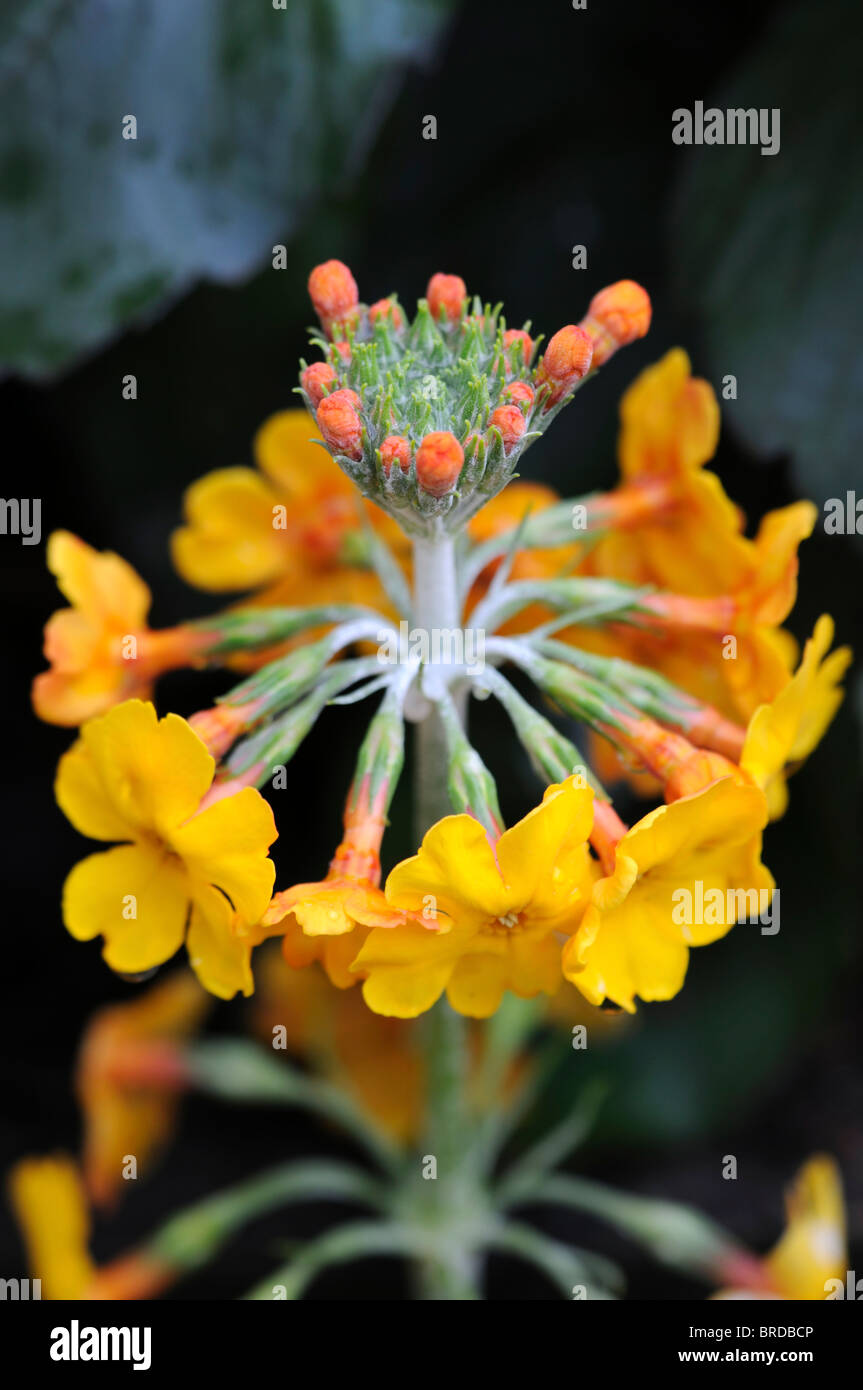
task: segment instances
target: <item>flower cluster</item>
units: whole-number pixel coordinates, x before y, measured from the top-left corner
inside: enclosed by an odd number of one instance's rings
[[[388,1017],[414,1018],[445,994],[456,1011],[480,1019],[495,1013],[507,992],[527,998],[574,986],[588,1002],[634,1011],[637,1000],[668,1000],[682,988],[690,950],[717,940],[752,909],[768,907],[776,885],[762,858],[763,829],[787,807],[786,777],[812,752],[836,711],[850,652],[832,649],[833,621],[821,616],[800,658],[784,624],[796,597],[798,546],[813,528],[814,508],[802,501],[766,515],[754,537],[708,464],[718,443],[719,411],[713,391],[676,349],[638,376],[621,403],[620,483],[608,492],[562,499],[536,483],[510,481],[522,454],[616,350],[646,333],[651,309],[645,290],[627,280],[598,292],[583,319],[542,341],[469,296],[459,276],[434,274],[412,319],[392,296],[365,307],[348,267],[331,260],[313,270],[308,288],[323,331],[312,338],[322,357],[300,369],[305,411],[283,411],[265,424],[254,441],[258,469],[227,468],[190,488],[173,553],[182,576],[208,591],[246,591],[247,598],[210,618],[158,633],[145,626],[149,592],[126,563],[58,532],[48,558],[72,607],[51,618],[45,635],[50,671],[36,678],[33,701],[42,717],[83,727],[57,774],[57,801],[82,834],[117,845],[78,864],[64,888],[64,921],[76,938],[103,937],[107,964],[132,976],[162,965],[183,944],[204,987],[223,997],[253,991],[252,948],[275,936],[291,969],[318,962],[339,990],[359,984],[368,1009]],[[381,695],[348,785],[342,839],[323,878],[274,889],[274,819],[260,789],[287,785],[287,764],[327,704]],[[518,824],[503,826],[494,778],[470,743],[464,716],[469,696],[501,702],[545,789]],[[381,846],[412,723],[421,783],[435,786],[417,854],[382,874]],[[147,698],[158,675],[176,664],[238,666],[247,674],[211,708],[159,720]],[[625,781],[657,803],[630,826],[621,820],[602,784]],[[560,717],[554,722],[510,683],[507,667],[525,675]],[[482,669],[466,663],[456,640],[468,626],[485,636]],[[448,636],[431,654],[404,649],[400,627]],[[401,656],[382,663],[381,645]]]

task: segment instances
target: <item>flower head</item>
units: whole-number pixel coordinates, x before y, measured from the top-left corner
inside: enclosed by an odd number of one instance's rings
[[[728,777],[650,812],[606,849],[606,871],[596,876],[581,923],[563,950],[563,973],[594,1005],[608,1000],[633,1013],[636,995],[645,1001],[668,1000],[681,990],[691,947],[705,945],[723,936],[737,922],[739,906],[773,893],[773,879],[760,860],[762,830],[768,816],[762,792]]]
[[[134,699],[85,724],[78,742],[60,760],[55,788],[58,804],[78,831],[94,839],[122,843],[79,862],[64,885],[63,914],[68,931],[80,941],[104,936],[103,957],[114,971],[135,975],[165,963],[185,941],[192,966],[204,987],[223,998],[253,991],[249,961],[252,944],[243,931],[259,921],[270,898],[275,869],[266,852],[277,836],[271,810],[258,792],[250,786],[200,809],[213,780],[215,761],[185,720],[171,713],[159,721],[152,705]]]
[[[452,1007],[468,1016],[487,1017],[496,1010],[506,989],[524,997],[556,992],[561,978],[559,933],[571,930],[589,884],[588,836],[592,818],[592,793],[575,785],[575,779],[548,788],[542,803],[492,844],[481,823],[466,814],[445,817],[429,829],[417,855],[394,867],[386,883],[386,900],[394,908],[436,919],[439,931],[431,932],[414,920],[388,931],[372,930],[357,957],[353,970],[365,979],[363,994],[370,1009],[386,1015],[411,1018],[430,1008],[445,990]]]
[[[126,698],[149,696],[156,675],[175,666],[194,663],[200,648],[191,629],[181,627],[156,634],[146,626],[151,599],[150,591],[129,563],[111,552],[98,552],[68,531],[56,531],[48,539],[47,562],[70,606],[55,613],[46,624],[44,651],[52,669],[34,678],[32,697],[36,714],[48,722],[71,726],[102,713]]]

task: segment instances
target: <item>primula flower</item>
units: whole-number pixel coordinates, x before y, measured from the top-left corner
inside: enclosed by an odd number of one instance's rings
[[[173,1132],[179,1095],[188,1083],[181,1047],[200,1027],[211,1000],[192,974],[184,971],[154,985],[133,1000],[98,1010],[88,1022],[79,1053],[76,1071],[77,1090],[84,1117],[83,1169],[88,1192],[95,1205],[109,1206],[123,1190],[123,1156],[134,1153],[141,1171],[155,1156]]]
[[[844,1297],[848,1262],[846,1221],[840,1174],[834,1160],[827,1155],[816,1155],[807,1162],[796,1176],[786,1198],[787,1226],[778,1243],[762,1260],[747,1261],[745,1265],[732,1261],[728,1267],[716,1273],[729,1284],[713,1297],[720,1299],[772,1299],[820,1301],[832,1296]]]
[[[439,932],[432,934],[414,920],[390,930],[372,930],[355,961],[354,970],[365,977],[364,1000],[376,1013],[411,1018],[430,1008],[445,990],[454,1009],[471,1017],[487,1017],[497,1009],[507,988],[522,997],[555,993],[560,983],[560,931],[571,930],[589,884],[588,836],[592,819],[592,793],[571,779],[548,788],[542,803],[492,845],[482,825],[469,815],[447,816],[429,829],[416,856],[397,865],[386,880],[386,899],[395,909],[438,915]]]
[[[129,564],[113,552],[98,552],[68,531],[56,531],[48,538],[46,562],[71,606],[54,614],[46,624],[44,651],[52,669],[35,677],[32,694],[34,708],[40,719],[71,727],[108,710],[111,706],[133,696],[148,698],[156,675],[173,668],[194,663],[203,646],[203,639],[184,626],[156,633],[146,626],[151,597],[148,587]]]
[[[75,1161],[63,1154],[49,1157],[23,1159],[13,1168],[8,1181],[10,1201],[26,1243],[30,1268],[41,1283],[41,1296],[48,1300],[135,1300],[156,1297],[176,1276],[175,1271],[142,1252],[126,1255],[99,1269],[89,1253],[90,1215],[84,1189]]]
[[[766,802],[760,790],[729,777],[712,783],[703,790],[652,811],[607,848],[605,872],[594,883],[580,925],[563,949],[563,974],[595,1005],[607,999],[633,1013],[637,994],[644,1001],[668,1000],[678,993],[684,983],[690,947],[708,944],[726,934],[738,918],[727,910],[729,890],[772,894],[774,880],[761,861],[761,832],[767,820]],[[719,890],[723,905],[703,914],[710,922],[684,921],[699,914],[675,910],[686,900],[674,896],[682,890],[693,904],[700,900],[696,884],[701,883],[704,901],[712,890]]]
[[[803,762],[823,736],[844,697],[839,684],[852,658],[849,647],[840,648],[827,655],[833,639],[834,627],[832,618],[825,614],[818,619],[811,638],[807,641],[799,667],[791,680],[770,704],[759,706],[750,721],[741,757],[741,766],[766,793],[771,819],[781,818],[787,808],[788,796],[785,771]]]
[[[266,934],[283,933],[282,950],[288,964],[299,969],[319,960],[334,985],[345,990],[358,982],[350,968],[369,929],[394,927],[405,922],[405,914],[390,906],[379,886],[381,874],[379,851],[385,825],[384,802],[387,789],[384,785],[376,804],[370,806],[363,786],[356,800],[349,795],[344,821],[344,839],[337,849],[324,880],[300,884],[275,894],[261,921]]]
[[[187,490],[184,501],[186,524],[173,534],[172,547],[175,566],[187,583],[212,592],[259,590],[258,602],[274,604],[356,601],[381,602],[380,584],[372,574],[352,564],[351,540],[359,533],[363,505],[372,522],[404,551],[406,544],[396,526],[372,504],[360,502],[353,485],[325,450],[312,441],[316,434],[314,422],[304,409],[283,411],[267,419],[254,438],[254,454],[260,472],[244,467],[222,469],[202,477]]]
[[[158,721],[153,705],[132,699],[83,726],[79,740],[60,760],[55,788],[58,804],[77,830],[93,839],[124,842],[116,847],[90,856],[71,870],[63,890],[63,915],[68,931],[79,940],[105,937],[104,958],[113,970],[134,975],[170,960],[185,940],[191,964],[203,986],[222,998],[253,991],[249,962],[252,940],[240,934],[244,924],[258,923],[270,898],[275,871],[266,851],[277,835],[271,810],[259,793],[250,786],[200,809],[213,780],[216,763],[186,721],[172,713]]]

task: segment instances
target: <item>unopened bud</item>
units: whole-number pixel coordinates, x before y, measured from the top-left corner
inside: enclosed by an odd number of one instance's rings
[[[357,412],[360,402],[358,395],[351,390],[341,389],[322,399],[316,413],[316,419],[324,440],[331,449],[358,461],[363,456],[361,423]]]
[[[411,451],[409,442],[406,437],[395,435],[388,435],[383,441],[380,447],[382,469],[387,477],[390,473],[394,463],[404,472],[408,472],[410,463]]]
[[[533,388],[529,383],[522,381],[514,381],[505,386],[502,395],[505,402],[515,405],[521,405],[528,411],[533,404],[536,395]]]
[[[437,321],[444,317],[451,322],[455,321],[460,317],[467,292],[465,283],[460,276],[437,273],[428,282],[426,295],[432,317]]]
[[[358,287],[348,267],[340,261],[334,259],[316,266],[309,276],[308,291],[316,312],[328,335],[332,337],[332,331],[335,326],[346,323],[355,318],[359,300]]]
[[[545,409],[549,409],[564,397],[590,370],[593,358],[593,343],[587,332],[581,326],[567,325],[552,336],[535,374],[538,385],[547,384],[551,387],[551,393],[545,403]]]
[[[341,362],[346,365],[350,364],[352,356],[351,346],[348,340],[341,340],[333,344],[333,349],[338,356]]]
[[[515,445],[524,433],[526,426],[525,419],[520,409],[514,405],[504,405],[495,409],[490,418],[489,424],[490,428],[497,428],[501,433],[505,453],[509,454]]]
[[[401,329],[404,324],[404,318],[400,307],[391,299],[380,299],[370,306],[368,312],[369,321],[374,324],[380,321],[389,320],[394,328]]]
[[[461,446],[453,434],[447,431],[429,433],[423,438],[416,454],[416,474],[421,487],[432,496],[442,497],[453,488],[459,476],[464,460],[464,454]]]
[[[328,391],[338,380],[335,370],[328,362],[316,362],[304,369],[301,375],[301,385],[308,395],[315,409]]]
[[[619,349],[644,336],[649,329],[652,311],[649,295],[637,282],[623,279],[603,289],[594,296],[581,326],[589,335],[594,345],[593,366],[600,367]]]
[[[520,344],[524,366],[529,366],[534,349],[533,340],[528,332],[522,329],[509,329],[504,332],[502,341],[505,349],[509,349],[514,344]],[[518,363],[519,352],[517,348],[511,355],[515,362]]]

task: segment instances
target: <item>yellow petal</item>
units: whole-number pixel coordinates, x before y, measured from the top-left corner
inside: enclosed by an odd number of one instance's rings
[[[248,997],[254,993],[254,981],[251,966],[252,945],[249,938],[238,935],[234,929],[234,913],[224,896],[213,888],[197,892],[192,909],[186,945],[190,964],[202,986],[211,994],[223,999],[232,999],[238,992]]]
[[[151,600],[149,589],[134,569],[119,556],[110,552],[98,552],[68,531],[55,531],[48,539],[46,559],[48,567],[55,576],[60,590],[72,605],[97,622],[99,626],[107,624],[134,633],[145,626]]]
[[[362,993],[367,1004],[374,1012],[388,1016],[406,1018],[415,1017],[429,1009],[442,994],[471,933],[433,933],[414,923],[407,923],[402,927],[372,930],[355,961],[354,972],[366,976]]]
[[[249,924],[255,923],[263,915],[271,896],[275,875],[275,865],[267,856],[268,847],[278,836],[271,809],[259,792],[251,787],[241,791],[216,802],[171,833],[170,840],[172,847],[181,857],[195,883],[213,884],[226,894],[242,919]]]
[[[835,1162],[828,1155],[818,1155],[808,1161],[798,1174],[787,1197],[788,1223],[784,1235],[764,1261],[780,1292],[786,1299],[822,1300],[827,1296],[826,1281],[837,1278],[844,1283],[848,1263],[846,1223],[841,1179]]]
[[[172,713],[158,720],[152,704],[130,699],[81,729],[81,741],[87,754],[91,757],[105,796],[120,817],[143,831],[154,831],[165,839],[172,829],[193,815],[212,780],[215,762],[186,720]]]
[[[173,533],[171,544],[173,561],[178,572],[189,583],[210,592],[250,589],[272,582],[296,568],[284,529],[273,525],[278,514],[273,510],[287,501],[252,469],[238,467],[218,470],[203,477],[188,489],[184,498],[184,513],[187,524]]]
[[[63,916],[66,927],[77,940],[88,940],[100,934],[105,937],[104,957],[109,966],[120,973],[137,974],[164,963],[179,949],[183,940],[190,899],[188,882],[179,862],[153,846],[124,846],[95,854],[78,863],[66,879],[63,892]]]
[[[72,824],[80,833],[93,839],[109,841],[134,840],[141,827],[136,820],[124,814],[111,798],[101,777],[98,764],[80,738],[60,759],[55,782],[55,797],[60,808]]]
[[[576,787],[572,778],[566,783],[550,788],[540,805],[502,835],[496,847],[497,858],[507,891],[509,911],[520,911],[529,907],[531,917],[551,917],[563,911],[578,886],[563,870],[562,861],[565,849],[586,844],[593,820],[593,794],[589,789]]]
[[[261,469],[277,487],[295,502],[306,499],[323,487],[328,491],[349,493],[352,485],[321,444],[312,442],[320,438],[316,423],[305,409],[293,409],[276,413],[264,422],[256,434],[253,447],[256,461]]]
[[[41,1279],[41,1297],[51,1300],[79,1300],[96,1272],[88,1251],[90,1221],[83,1186],[75,1163],[62,1154],[53,1157],[24,1159],[13,1168],[9,1177],[9,1191],[12,1208],[24,1235],[32,1277]]]
[[[480,822],[464,814],[445,817],[429,829],[417,855],[396,865],[386,881],[386,899],[395,907],[418,912],[428,908],[441,910],[459,926],[474,927],[508,912],[510,898],[497,867],[488,837]]]

